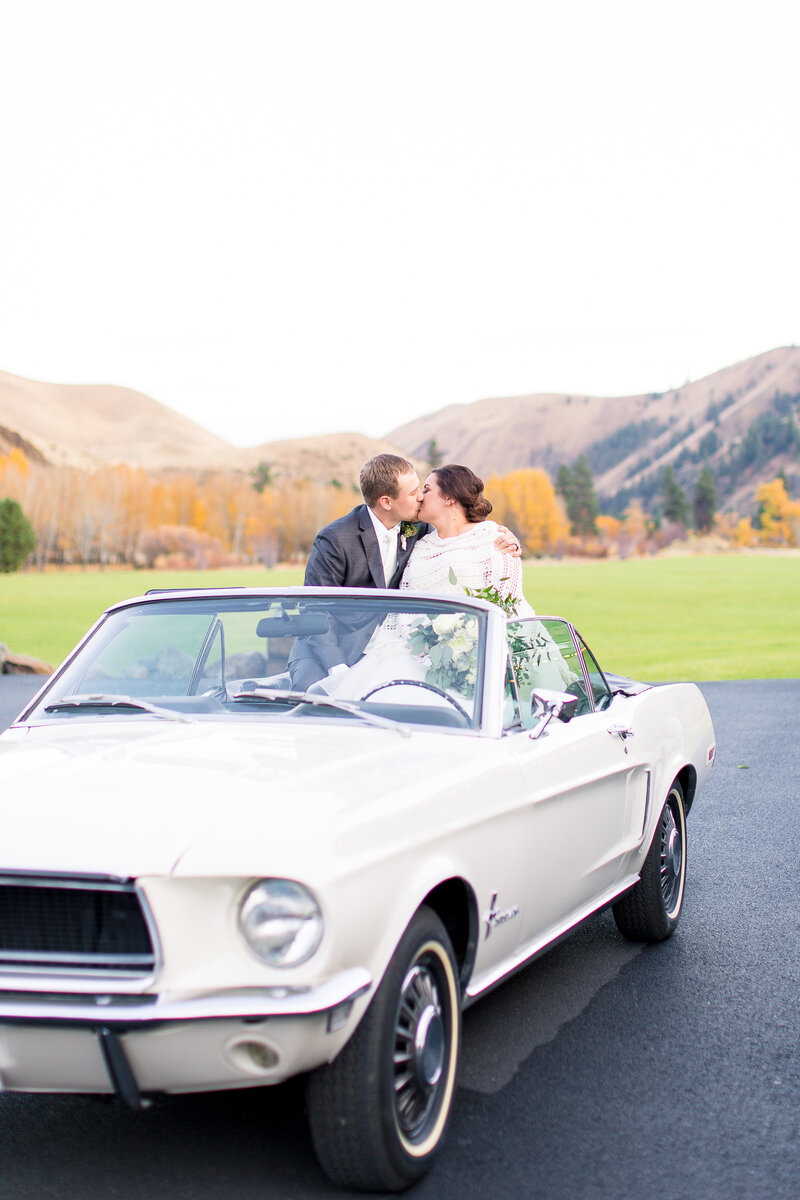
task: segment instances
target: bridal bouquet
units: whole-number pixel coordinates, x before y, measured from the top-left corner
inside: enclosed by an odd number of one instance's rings
[[[411,653],[422,657],[427,656],[430,662],[425,678],[427,682],[444,690],[453,690],[468,696],[473,694],[476,677],[476,649],[478,638],[478,620],[461,613],[443,613],[432,619],[426,618],[419,621],[410,631],[408,642]]]

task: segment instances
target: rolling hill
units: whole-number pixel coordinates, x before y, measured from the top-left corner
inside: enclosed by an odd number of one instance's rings
[[[89,470],[105,465],[123,463],[152,471],[167,470],[198,471],[226,469],[249,470],[261,461],[269,463],[274,478],[283,476],[335,480],[347,486],[357,484],[359,468],[372,455],[386,451],[398,452],[395,446],[354,432],[275,441],[247,449],[238,449],[167,406],[139,392],[120,387],[100,385],[64,385],[36,382],[0,372],[0,453],[20,448],[31,461],[52,465],[61,464]]]
[[[386,437],[408,453],[427,458],[432,440],[446,461],[465,462],[483,476],[529,466],[545,468],[554,478],[560,463],[571,464],[584,453],[593,469],[597,493],[608,501],[622,504],[637,495],[647,503],[657,491],[664,466],[672,464],[683,487],[692,486],[702,466],[708,465],[717,479],[717,488],[727,507],[748,506],[758,483],[783,468],[800,490],[796,418],[800,417],[800,347],[784,347],[753,357],[667,392],[617,398],[553,394],[488,399],[444,408],[392,430]]]
[[[368,458],[380,453],[405,454],[395,443],[368,437],[359,433],[349,432],[340,434],[320,435],[270,442],[243,452],[249,465],[261,462],[268,464],[274,477],[305,478],[356,486],[361,467]],[[421,475],[429,469],[425,460],[415,455],[408,455]]]
[[[92,469],[104,464],[125,463],[152,471],[173,470],[200,472],[212,469],[250,470],[261,461],[269,465],[272,477],[302,477],[354,486],[362,462],[384,450],[406,453],[424,473],[432,440],[445,460],[465,462],[484,477],[522,467],[543,467],[554,479],[559,466],[586,454],[605,511],[619,511],[636,496],[649,508],[657,501],[663,468],[671,463],[683,488],[690,490],[704,464],[714,472],[720,507],[749,513],[758,483],[784,469],[794,495],[800,494],[800,348],[792,346],[769,351],[667,392],[615,398],[579,395],[549,394],[487,399],[445,407],[394,429],[381,440],[354,433],[298,437],[240,450],[150,397],[120,386],[44,384],[0,372],[0,453],[18,446],[33,461]]]
[[[147,469],[236,466],[236,451],[232,446],[163,404],[143,394],[127,388],[103,385],[66,385],[37,382],[0,372],[0,439],[10,445],[9,433],[23,440],[48,462],[90,469],[103,464],[123,463]]]

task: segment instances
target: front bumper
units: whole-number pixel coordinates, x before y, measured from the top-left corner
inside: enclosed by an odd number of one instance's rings
[[[365,1005],[372,981],[365,968],[352,968],[305,992],[281,988],[247,989],[189,997],[111,995],[73,996],[63,993],[1,992],[0,997],[0,1088],[23,1091],[117,1093],[129,1106],[138,1107],[142,1092],[181,1092],[213,1090],[276,1083],[333,1059],[349,1037]]]

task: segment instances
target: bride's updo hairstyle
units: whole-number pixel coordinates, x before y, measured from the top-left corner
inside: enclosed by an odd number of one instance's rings
[[[483,481],[465,465],[448,464],[437,468],[432,472],[435,476],[437,485],[443,496],[459,504],[462,508],[468,521],[472,523],[482,522],[492,511],[493,506],[483,494]]]

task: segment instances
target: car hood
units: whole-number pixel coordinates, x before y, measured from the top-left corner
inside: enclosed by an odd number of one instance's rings
[[[288,721],[174,724],[156,720],[114,716],[9,731],[0,738],[1,821],[0,870],[97,873],[125,878],[147,875],[248,873],[247,862],[253,863],[252,873],[294,874],[315,857],[324,862],[343,838],[353,845],[378,808],[401,806],[409,796],[420,804],[422,787],[431,789],[449,761],[448,780],[455,788],[480,739],[423,731],[403,739],[397,732],[335,722],[305,723],[301,730]]]

